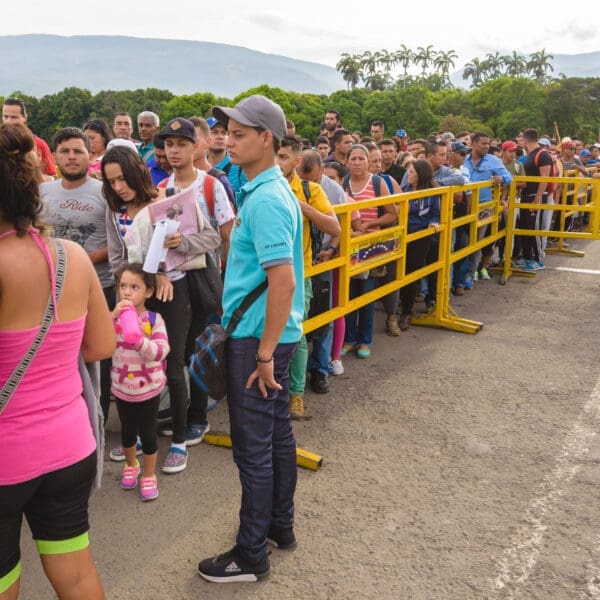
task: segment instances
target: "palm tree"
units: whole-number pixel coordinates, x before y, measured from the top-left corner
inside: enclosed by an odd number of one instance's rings
[[[432,63],[437,53],[437,52],[433,50],[433,46],[429,44],[426,48],[418,47],[416,51],[414,56],[414,60],[416,64],[421,64],[422,68],[422,78],[425,79],[427,67]]]
[[[377,72],[377,55],[369,51],[364,51],[359,57],[360,63],[361,77],[367,86],[367,80],[373,77]]]
[[[402,67],[403,71],[403,86],[406,87],[407,77],[407,73],[408,69],[411,65],[414,59],[414,53],[408,48],[403,44],[402,44],[399,50],[394,53],[395,61]]]
[[[527,64],[527,69],[533,76],[536,82],[543,83],[548,80],[547,72],[548,70],[553,71],[554,69],[550,61],[554,57],[545,53],[545,48],[534,53],[530,54],[530,58]]]
[[[524,56],[520,55],[514,50],[511,55],[504,56],[503,60],[506,70],[506,74],[511,77],[517,77],[521,76],[526,73],[526,69],[527,61]]]
[[[434,66],[439,70],[440,74],[443,84],[449,82],[449,72],[452,67],[453,69],[455,65],[455,61],[458,57],[457,53],[453,50],[446,51],[448,52],[440,51],[438,52],[433,62]]]
[[[375,73],[366,74],[363,78],[366,86],[372,90],[377,90],[381,91],[386,89],[388,86],[390,81],[390,77],[388,74],[377,72],[373,72]]]
[[[487,67],[486,71],[489,79],[496,79],[502,74],[503,58],[497,51],[493,54],[489,53],[486,54],[486,60],[485,60]]]
[[[463,71],[463,76],[462,76],[464,80],[471,78],[472,82],[471,84],[471,88],[479,87],[484,81],[485,67],[482,63],[478,58],[473,58],[472,61],[466,64]]]
[[[347,83],[347,89],[354,89],[358,83],[361,77],[361,66],[360,57],[346,53],[343,53],[340,59],[336,65],[336,70],[340,72],[343,78]]]
[[[391,53],[384,49],[383,49],[375,53],[375,59],[378,65],[382,68],[388,77],[393,67],[396,63],[396,58],[394,53]]]

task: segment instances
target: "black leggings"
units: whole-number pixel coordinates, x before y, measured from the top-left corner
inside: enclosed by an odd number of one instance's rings
[[[0,581],[18,565],[20,560],[20,550],[19,546],[23,515],[28,521],[33,538],[38,542],[38,551],[42,554],[56,553],[60,554],[87,547],[88,515],[88,504],[92,483],[96,474],[96,451],[87,457],[69,466],[44,474],[22,483],[0,486]]]
[[[121,423],[121,443],[124,448],[129,448],[136,444],[138,433],[141,440],[143,453],[149,455],[153,454],[157,452],[157,436],[156,429],[158,410],[160,399],[160,394],[150,399],[140,402],[129,402],[117,398],[116,401],[117,408]]]
[[[405,264],[405,274],[409,274],[425,266],[432,240],[432,236],[428,236],[411,242],[407,245]],[[418,280],[400,289],[400,297],[403,314],[409,314],[412,312],[417,292],[421,282]]]

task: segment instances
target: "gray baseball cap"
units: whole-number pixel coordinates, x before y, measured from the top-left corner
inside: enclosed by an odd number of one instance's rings
[[[212,110],[212,115],[218,121],[227,125],[230,118],[245,126],[256,127],[271,131],[274,137],[280,141],[287,134],[286,121],[284,113],[281,107],[269,99],[261,95],[252,95],[242,100],[232,108],[215,106]]]

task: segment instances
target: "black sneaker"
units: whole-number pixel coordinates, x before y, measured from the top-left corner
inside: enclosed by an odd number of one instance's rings
[[[291,550],[297,547],[297,543],[294,532],[293,527],[287,528],[278,528],[272,527],[269,532],[267,538],[268,543],[277,548],[283,550]]]
[[[157,429],[157,433],[159,436],[168,437],[172,437],[173,435],[172,421],[168,421],[167,422],[160,424],[158,424]]]
[[[312,370],[311,375],[310,384],[313,391],[318,394],[324,394],[329,392],[330,388],[327,376],[318,370]]]
[[[158,411],[157,419],[157,423],[161,423],[170,422],[172,417],[171,409],[170,405],[169,407],[162,409]]]
[[[236,545],[231,550],[223,554],[201,561],[198,566],[199,575],[209,581],[218,583],[241,582],[255,582],[267,577],[270,573],[270,566],[267,554],[258,564],[252,564],[243,559],[240,555]]]

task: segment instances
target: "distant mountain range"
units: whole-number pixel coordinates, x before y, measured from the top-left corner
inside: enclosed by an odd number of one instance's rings
[[[340,89],[346,89],[346,84],[335,68],[324,65],[256,51],[238,46],[196,41],[149,39],[119,36],[62,36],[34,34],[30,35],[0,36],[0,55],[6,59],[0,62],[0,96],[18,90],[37,97],[57,92],[70,86],[88,89],[93,93],[103,90],[130,90],[150,88],[166,89],[177,95],[204,92],[231,98],[246,90],[264,84],[290,91],[320,94],[329,94]],[[555,54],[551,62],[554,68],[552,75],[559,78],[561,72],[568,77],[600,77],[600,51],[586,54],[568,55]],[[467,88],[471,83],[462,79],[462,68],[451,75],[451,82],[457,87]]]
[[[250,88],[264,84],[292,91],[320,94],[328,94],[346,87],[342,77],[333,67],[260,52],[233,45],[194,41],[151,39],[117,36],[77,36],[33,35],[0,36],[0,55],[5,59],[0,62],[0,95],[5,95],[17,90],[36,97],[57,92],[71,86],[87,89],[94,93],[103,90],[130,90],[150,88],[166,89],[177,95],[206,92],[230,98]]]

